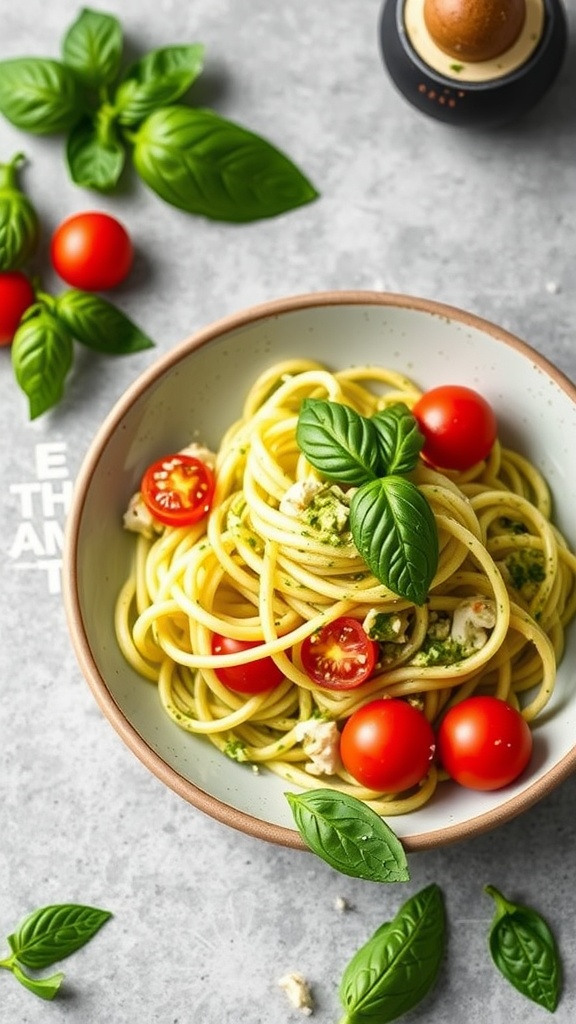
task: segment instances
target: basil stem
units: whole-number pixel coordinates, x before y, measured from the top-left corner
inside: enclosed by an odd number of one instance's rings
[[[0,271],[9,271],[19,269],[34,255],[39,241],[39,221],[35,210],[28,198],[17,186],[17,172],[25,157],[19,152],[8,164],[0,164]]]
[[[286,793],[298,830],[311,850],[337,871],[350,876],[380,882],[392,882],[405,881],[410,877],[405,853],[401,843],[392,830],[374,810],[353,796],[328,789],[317,789],[300,794]]]
[[[436,983],[445,953],[446,929],[444,903],[441,891],[436,884],[431,884],[406,901],[391,921],[382,925],[351,959],[343,973],[339,988],[339,997],[346,1011],[339,1024],[388,1024],[416,1006]]]
[[[494,964],[504,977],[520,992],[529,999],[552,1012],[557,1008],[561,985],[561,966],[559,953],[553,933],[544,919],[534,909],[508,901],[493,885],[487,885],[484,890],[495,900],[496,910],[489,934],[489,947]]]

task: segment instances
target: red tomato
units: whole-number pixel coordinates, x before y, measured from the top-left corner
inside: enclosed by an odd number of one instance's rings
[[[468,788],[479,790],[492,790],[501,788],[516,779],[526,767],[531,757],[533,742],[530,726],[518,711],[502,700],[489,696],[472,696],[451,707],[441,722],[438,732],[438,751],[441,764],[455,781]]]
[[[214,492],[215,481],[211,469],[201,460],[185,454],[173,454],[160,459],[147,468],[142,478],[141,487],[142,498],[153,516],[163,524],[176,527],[191,525],[199,521],[208,513]]]
[[[133,260],[133,246],[125,227],[117,220],[108,214],[99,212],[85,212],[71,216],[59,225],[52,237],[50,253],[53,266],[62,279],[72,286],[83,290],[94,291],[110,289],[121,283],[128,276]]]
[[[340,754],[346,770],[362,785],[380,792],[389,793],[400,793],[418,784],[428,773],[435,751],[435,739],[433,729],[423,713],[413,705],[401,699],[389,698],[379,698],[361,707],[352,714],[345,724],[341,735]]]
[[[240,665],[217,668],[214,670],[217,677],[228,689],[247,694],[256,694],[276,687],[285,677],[272,658],[267,657]],[[213,633],[212,642],[212,651],[213,655],[230,654],[252,650],[262,645],[258,642],[251,642],[239,640]]]
[[[10,345],[24,313],[35,300],[35,294],[31,284],[27,277],[20,271],[0,272],[0,346]]]
[[[353,617],[340,617],[324,626],[303,641],[301,649],[302,664],[307,675],[321,687],[333,690],[347,690],[358,686],[370,677],[374,669],[378,654],[378,645],[368,637],[361,624]]]
[[[426,461],[439,468],[458,470],[466,470],[488,456],[497,436],[497,421],[491,406],[482,396],[472,389],[458,385],[445,385],[430,390],[421,397],[412,410],[425,439],[422,454]]]

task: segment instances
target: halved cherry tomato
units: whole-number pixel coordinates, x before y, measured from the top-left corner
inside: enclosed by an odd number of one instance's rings
[[[438,753],[441,764],[455,781],[468,788],[485,791],[499,789],[514,781],[526,767],[530,759],[533,747],[532,733],[528,724],[520,712],[504,701],[495,697],[478,695],[467,698],[450,708],[442,720],[438,730]]]
[[[321,687],[332,690],[346,690],[355,688],[367,680],[373,672],[377,660],[379,649],[377,644],[368,637],[360,622],[351,617],[339,617],[321,628],[303,641],[301,649],[302,664],[307,675]]]
[[[243,664],[218,668],[214,669],[216,676],[226,687],[239,693],[256,694],[276,687],[285,677],[271,657],[265,657],[258,660],[253,660]],[[244,641],[213,633],[211,646],[213,655],[233,654],[252,650],[262,645],[258,642]]]
[[[152,515],[163,524],[176,527],[190,525],[199,521],[208,513],[214,492],[215,482],[211,469],[201,460],[185,454],[173,454],[154,462],[144,473],[141,484],[142,497]]]
[[[20,271],[7,271],[0,273],[0,346],[10,345],[25,311],[34,303],[35,299],[34,289],[25,274]]]
[[[341,734],[340,753],[345,768],[359,783],[371,789],[388,794],[401,793],[417,785],[428,773],[435,751],[435,737],[432,727],[423,713],[415,706],[402,699],[392,698],[379,698],[364,705],[354,712],[346,722]]]
[[[447,385],[437,387],[423,394],[412,410],[425,440],[421,456],[435,467],[462,471],[468,469],[489,455],[497,436],[497,422],[492,407],[481,395],[472,389],[458,385]]]

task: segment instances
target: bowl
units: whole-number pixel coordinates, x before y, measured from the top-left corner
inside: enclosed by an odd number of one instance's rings
[[[294,296],[256,306],[209,325],[158,359],[122,396],[98,430],[81,465],[65,530],[63,592],[71,639],[82,671],[100,708],[123,741],[154,775],[197,809],[242,832],[288,847],[304,848],[284,793],[298,788],[264,769],[257,771],[226,756],[204,738],[183,731],[160,707],[158,689],[127,664],[116,638],[114,612],[118,594],[128,574],[135,545],[134,534],[123,527],[123,516],[148,464],[185,446],[194,436],[216,449],[229,425],[240,415],[245,395],[258,376],[280,360],[310,357],[334,369],[376,363],[413,378],[422,390],[448,383],[467,385],[481,393],[497,412],[501,441],[529,458],[547,479],[554,499],[554,520],[573,549],[575,542],[576,475],[573,471],[573,452],[576,439],[576,389],[571,382],[527,343],[478,316],[426,299],[378,292],[344,291]],[[491,829],[515,816],[551,792],[576,767],[576,632],[568,628],[565,653],[560,663],[553,695],[534,727],[534,752],[528,770],[503,789],[483,793],[444,781],[424,807],[389,819],[407,850],[432,848]]]
[[[379,41],[384,66],[394,85],[410,104],[424,114],[451,125],[485,129],[503,128],[529,111],[544,97],[558,76],[566,53],[568,32],[563,0],[527,0],[525,25],[519,38],[509,51],[490,61],[466,62],[448,56],[432,40],[423,20],[423,0],[384,0],[379,27]]]

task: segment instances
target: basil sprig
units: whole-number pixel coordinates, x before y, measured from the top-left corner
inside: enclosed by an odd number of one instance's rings
[[[298,830],[311,850],[318,856],[339,872],[354,877],[379,882],[392,882],[407,881],[410,876],[403,846],[387,823],[371,808],[353,796],[322,788],[300,794],[286,793]]]
[[[199,43],[174,45],[150,51],[122,70],[123,34],[119,19],[109,14],[84,8],[64,35],[61,59],[23,58],[0,61],[0,112],[18,128],[38,134],[66,132],[66,160],[72,180],[80,186],[107,193],[116,187],[132,152],[135,171],[160,198],[182,210],[216,220],[240,222],[275,216],[316,199],[318,192],[291,160],[263,138],[209,110],[193,108],[180,102],[204,69],[204,46]]]
[[[352,496],[350,508],[350,528],[356,547],[378,580],[394,593],[418,605],[423,604],[438,564],[438,536],[435,518],[428,502],[416,485],[404,475],[415,468],[424,439],[410,410],[402,403],[397,403],[369,418],[363,416],[348,406],[320,399],[308,398],[301,404],[296,435],[298,445],[310,463],[325,477],[356,488]]]
[[[534,909],[509,901],[493,885],[486,885],[485,890],[495,901],[496,909],[489,936],[489,947],[494,964],[505,978],[520,992],[529,999],[552,1012],[557,1008],[561,984],[561,963],[555,938],[546,921]]]
[[[25,193],[17,185],[17,172],[24,160],[23,154],[18,153],[7,164],[0,164],[0,271],[11,271],[19,269],[35,254],[39,240],[39,221],[36,211]]]
[[[109,911],[74,903],[47,905],[35,911],[24,919],[13,934],[9,935],[7,940],[11,950],[11,955],[0,961],[0,967],[9,970],[22,985],[43,999],[50,1000],[54,998],[64,978],[63,972],[57,972],[45,978],[32,977],[25,971],[25,967],[35,971],[44,969],[69,956],[86,944],[112,915]]]
[[[380,926],[372,936],[354,955],[344,970],[339,987],[339,996],[345,1012],[338,1024],[388,1024],[420,1003],[436,982],[445,955],[446,929],[444,902],[440,888],[434,883],[414,895],[405,902],[392,920]]]

